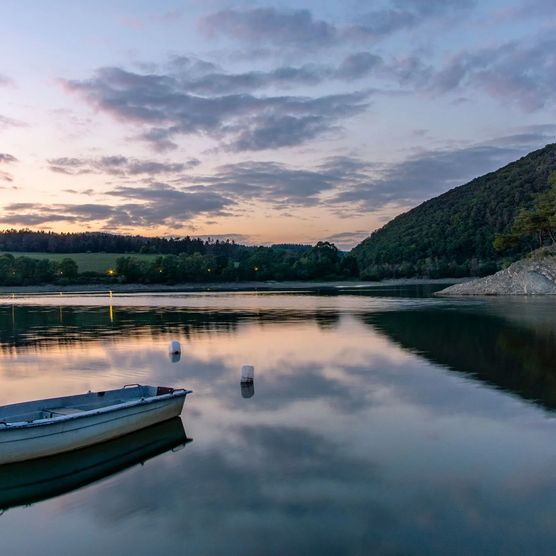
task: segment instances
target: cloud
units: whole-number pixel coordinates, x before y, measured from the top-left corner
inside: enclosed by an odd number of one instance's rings
[[[200,19],[199,26],[209,37],[213,38],[219,35],[225,35],[240,41],[259,44],[293,45],[305,47],[317,47],[328,46],[338,41],[338,30],[336,26],[322,20],[314,19],[310,11],[305,9],[295,10],[282,10],[271,7],[262,7],[243,10],[228,9],[215,12]]]
[[[0,164],[10,164],[16,162],[17,162],[17,158],[10,154],[4,153],[0,153]]]
[[[466,89],[480,89],[495,98],[518,106],[526,111],[534,111],[556,102],[556,40],[550,32],[527,40],[508,42],[498,46],[474,51],[463,51],[451,57],[432,77],[432,90],[439,94]]]
[[[114,67],[99,69],[91,79],[80,81],[64,81],[63,85],[67,90],[80,96],[96,109],[111,114],[121,121],[147,127],[140,136],[159,150],[175,147],[174,137],[182,135],[203,134],[224,142],[226,148],[231,151],[260,150],[301,144],[326,132],[336,129],[340,121],[365,111],[369,92],[357,92],[316,97],[286,96],[255,96],[251,94],[226,94],[215,96],[201,96],[188,92],[179,76],[168,74],[138,74]]]
[[[430,21],[439,20],[449,20],[458,21],[463,13],[471,11],[476,5],[475,0],[391,0],[386,6],[359,16],[357,25],[352,26],[347,32],[355,38],[366,38],[378,40],[399,31],[413,29]]]
[[[283,86],[290,87],[298,85],[315,85],[320,83],[331,74],[329,68],[312,64],[308,64],[301,67],[280,67],[270,71],[251,71],[243,73],[227,73],[220,70],[212,71],[198,77],[186,78],[185,88],[196,94],[221,94],[252,91],[273,86]]]
[[[169,162],[161,162],[149,160],[141,160],[118,155],[114,155],[91,159],[86,159],[62,157],[48,160],[49,169],[54,172],[70,175],[93,174],[105,174],[124,177],[141,175],[154,176],[162,174],[177,173],[183,172],[199,165],[200,161],[193,158],[181,163]]]
[[[10,154],[4,153],[0,153],[0,165],[8,164],[12,164],[18,161],[17,158]],[[13,177],[10,173],[0,169],[0,180],[9,182],[13,182]]]
[[[347,55],[339,65],[309,63],[297,67],[293,66],[281,66],[268,71],[253,70],[248,72],[236,73],[227,72],[215,65],[198,59],[183,57],[173,60],[170,65],[175,77],[185,91],[199,95],[220,95],[233,93],[250,92],[261,89],[272,87],[292,88],[298,86],[311,86],[318,85],[327,80],[335,80],[350,81],[363,78],[378,72],[384,64],[383,59],[379,56],[366,51],[360,51]]]
[[[86,223],[86,222],[103,220],[114,215],[116,211],[114,207],[98,204],[91,203],[79,205],[56,204],[50,205],[43,205],[35,203],[14,203],[4,207],[4,213],[0,218],[0,222],[7,224],[16,224],[28,226],[33,226],[56,222],[69,222]]]
[[[298,145],[316,137],[331,129],[330,122],[324,117],[313,114],[301,116],[291,115],[263,115],[251,119],[250,126],[244,128],[227,148],[232,151],[254,151]]]
[[[269,161],[265,162],[249,161],[233,164],[223,165],[215,169],[211,175],[192,178],[195,183],[217,191],[240,202],[260,201],[285,207],[298,206],[312,206],[319,201],[322,194],[333,190],[341,184],[353,179],[356,172],[360,167],[359,163],[350,159],[352,165],[349,169],[347,159],[340,158],[327,160],[324,164],[315,168],[298,168],[288,165]]]
[[[354,212],[358,208],[364,212],[376,210],[389,204],[393,204],[404,207],[411,206],[465,183],[476,177],[497,169],[507,164],[550,141],[556,131],[556,125],[531,126],[516,134],[491,140],[480,144],[435,150],[425,150],[396,163],[375,167],[375,172],[363,175],[346,186],[329,201],[331,205],[349,203]]]
[[[134,227],[170,226],[175,229],[190,228],[194,218],[234,214],[254,203],[281,210],[297,207],[325,207],[343,217],[381,213],[386,208],[407,208],[504,165],[549,142],[556,132],[556,124],[516,128],[513,134],[476,144],[417,152],[396,163],[378,164],[347,156],[327,157],[313,167],[300,167],[272,161],[247,161],[218,166],[208,175],[183,174],[178,167],[169,184],[150,180],[148,174],[142,186],[118,185],[106,193],[112,201],[107,204],[73,204],[39,205],[32,203],[6,205],[0,223],[32,226],[58,222],[99,223],[112,230]],[[341,247],[348,247],[368,232],[364,230],[348,231],[326,237]],[[103,172],[108,173],[129,167],[130,161],[124,157],[104,157],[93,161],[104,161]],[[82,159],[62,160],[70,172],[78,172],[82,165]]]
[[[191,220],[201,215],[218,216],[253,202],[267,203],[278,207],[310,206],[319,201],[321,195],[349,182],[360,169],[362,164],[346,159],[327,159],[322,166],[310,169],[300,168],[272,162],[260,162],[250,161],[217,167],[210,175],[202,176],[179,175],[179,179],[184,185],[180,187],[158,182],[151,182],[143,186],[122,185],[115,187],[107,193],[114,201],[109,204],[65,204],[43,205],[31,203],[19,203],[6,206],[0,222],[7,224],[33,226],[59,222],[100,222],[112,229],[129,227],[170,225],[179,229],[189,225]],[[83,167],[82,159],[61,159],[62,167],[75,174]],[[113,166],[117,168],[126,165],[113,156]]]
[[[217,191],[213,191],[201,186],[179,189],[163,183],[153,183],[143,187],[132,187],[120,186],[108,193],[115,199],[114,204],[87,203],[81,204],[60,204],[44,205],[32,203],[18,203],[7,205],[0,219],[3,224],[34,226],[61,222],[82,223],[97,222],[112,230],[128,227],[148,227],[168,225],[178,229],[188,228],[190,219],[202,214],[221,215],[227,207],[231,207],[236,202]]]
[[[155,24],[161,25],[176,24],[182,17],[184,13],[180,10],[172,10],[161,14],[152,13],[146,18],[134,16],[125,17],[120,20],[121,24],[125,27],[139,31],[144,30],[147,26]]]
[[[435,67],[419,55],[411,54],[387,60],[365,50],[349,54],[337,67],[313,64],[294,68],[279,68],[271,72],[254,72],[227,76],[220,71],[206,76],[196,84],[201,88],[230,86],[230,90],[244,90],[271,86],[314,85],[333,79],[347,81],[371,76],[409,88],[407,92],[441,95],[455,92],[478,91],[506,103],[514,104],[526,111],[535,111],[556,103],[556,40],[550,30],[530,37],[483,48],[476,48],[453,53],[446,62]],[[428,22],[455,22],[475,7],[476,1],[442,0],[391,0],[380,8],[359,14],[355,24],[333,24],[317,19],[307,10],[281,10],[274,8],[257,8],[241,10],[223,10],[202,19],[201,26],[215,35],[219,33],[249,43],[279,45],[283,48],[300,48],[347,45],[354,42],[360,45],[365,40],[372,42],[398,31],[412,29]],[[546,16],[550,9],[547,2],[540,0],[530,0],[514,8],[511,13],[529,11],[531,15]],[[280,82],[280,70],[287,78]]]
[[[272,45],[286,48],[309,49],[330,47],[363,40],[375,41],[399,31],[414,28],[430,20],[441,18],[453,19],[461,17],[461,13],[471,9],[476,5],[473,0],[392,0],[379,9],[357,14],[357,23],[347,24],[338,24],[315,18],[308,9],[280,9],[272,7],[261,7],[246,9],[226,9],[215,12],[200,19],[199,28],[212,39],[222,36],[228,37],[240,42],[255,45],[259,50],[261,45]]]
[[[554,4],[549,0],[523,0],[523,1],[515,5],[502,8],[496,14],[496,21],[513,20],[521,21],[525,18],[540,18],[553,17],[554,13]]]
[[[18,120],[5,116],[4,116],[0,114],[0,131],[10,128],[15,127],[25,127],[27,124]]]
[[[549,0],[524,0],[521,6],[519,6],[517,12],[520,17],[526,16],[531,17],[544,17],[548,16],[553,17],[554,15],[554,4]]]
[[[343,78],[349,80],[356,79],[369,74],[375,69],[379,67],[383,64],[382,58],[368,52],[357,52],[346,57],[338,68],[336,73],[337,77]]]
[[[215,215],[222,214],[225,208],[233,205],[233,200],[221,193],[202,186],[194,186],[181,189],[162,183],[155,183],[145,187],[134,187],[120,186],[109,193],[113,196],[123,200],[140,201],[141,204],[125,204],[119,207],[130,217],[129,225],[155,225],[159,223],[173,223],[178,225],[200,214],[210,214]]]
[[[220,66],[214,63],[193,56],[177,55],[170,56],[170,58],[165,67],[172,74],[178,74],[192,79],[210,73],[216,72],[220,70]]]

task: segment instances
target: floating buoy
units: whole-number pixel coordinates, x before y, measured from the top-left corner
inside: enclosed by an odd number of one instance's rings
[[[241,383],[253,383],[254,381],[254,366],[250,365],[243,365],[241,369]]]

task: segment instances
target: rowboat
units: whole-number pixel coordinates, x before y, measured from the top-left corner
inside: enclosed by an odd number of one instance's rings
[[[169,451],[176,451],[192,441],[186,435],[181,418],[175,417],[171,419],[112,440],[62,454],[22,462],[7,464],[0,467],[0,513],[14,507],[32,504],[65,494],[99,481],[138,465]]]
[[[0,407],[0,465],[44,457],[75,450],[122,436],[141,429],[180,415],[189,390],[134,384],[119,389],[12,404]]]

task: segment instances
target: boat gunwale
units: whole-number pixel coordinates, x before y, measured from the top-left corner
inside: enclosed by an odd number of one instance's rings
[[[193,392],[184,388],[180,388],[164,394],[146,397],[135,398],[125,402],[87,410],[76,413],[41,419],[37,419],[33,421],[18,421],[12,422],[0,421],[0,435],[6,432],[38,427],[48,426],[95,416],[107,414],[121,410],[139,406],[148,405],[162,401],[184,397]],[[48,401],[46,400],[35,400],[38,401]]]

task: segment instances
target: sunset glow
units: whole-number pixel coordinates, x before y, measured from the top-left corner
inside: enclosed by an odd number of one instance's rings
[[[255,2],[99,1],[92,5],[61,0],[32,3],[5,0],[0,7],[2,21],[0,79],[0,226],[61,231],[105,231],[159,235],[227,237],[246,244],[309,243],[327,239],[347,250],[394,216],[425,200],[554,141],[555,73],[554,5],[546,0],[456,0],[401,0],[333,2]]]

